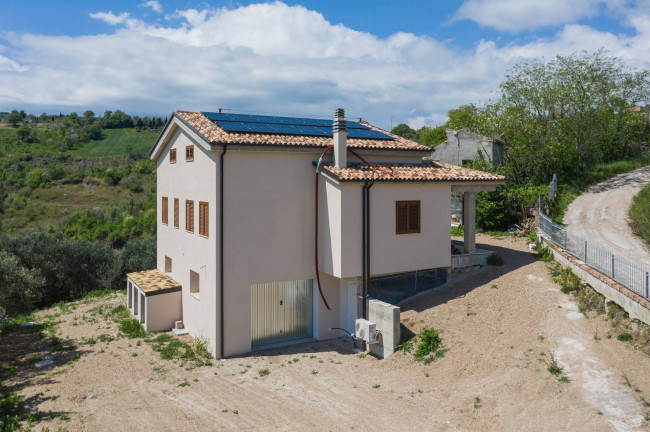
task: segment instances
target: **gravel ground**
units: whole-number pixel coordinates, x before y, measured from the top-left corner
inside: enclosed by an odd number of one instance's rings
[[[97,431],[134,431],[154,428],[159,431],[211,430],[291,430],[422,431],[429,430],[558,431],[648,431],[644,418],[650,411],[641,398],[650,399],[650,358],[626,343],[607,337],[610,325],[603,317],[584,318],[570,297],[561,293],[552,281],[543,263],[536,261],[523,239],[496,239],[478,235],[479,247],[497,249],[506,262],[502,267],[485,267],[458,276],[443,287],[408,300],[401,307],[404,334],[418,333],[424,326],[439,328],[446,350],[445,356],[428,365],[415,361],[412,354],[399,352],[384,361],[352,352],[351,345],[343,340],[304,344],[218,361],[211,366],[191,367],[172,360],[164,360],[146,343],[137,344],[137,339],[119,338],[111,342],[81,345],[72,352],[48,353],[47,342],[30,333],[18,332],[6,335],[0,343],[0,363],[18,363],[18,376],[4,380],[27,398],[29,411],[51,412],[57,417],[32,424],[36,431],[42,428]],[[82,337],[117,334],[116,324],[92,312],[102,303],[80,304],[58,317],[58,337],[80,341]],[[569,382],[561,382],[546,369],[553,352]],[[28,359],[35,353],[54,360],[53,366],[37,370]],[[100,302],[112,307],[125,300],[121,295]],[[263,376],[257,371],[266,369],[269,373]]]
[[[646,184],[650,183],[650,166],[619,175],[591,187],[570,204],[565,214],[564,221],[569,232],[579,235],[596,244],[608,249],[617,255],[650,268],[650,252],[645,246],[640,238],[633,234],[629,225],[628,212],[633,198]]]

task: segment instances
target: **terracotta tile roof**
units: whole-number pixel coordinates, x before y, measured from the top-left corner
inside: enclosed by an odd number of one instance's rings
[[[127,277],[136,284],[138,288],[144,292],[146,296],[161,294],[171,292],[180,291],[182,287],[181,284],[157,269],[131,273],[127,274]]]
[[[238,144],[279,146],[292,147],[319,147],[324,148],[332,144],[332,138],[308,136],[235,132],[227,132],[200,112],[182,111],[177,111],[174,113],[205,138],[210,144]],[[390,136],[395,140],[384,140],[351,138],[347,138],[347,145],[354,149],[372,149],[395,150],[416,151],[430,153],[432,148],[417,143],[395,135],[364,122],[361,124]]]
[[[389,165],[392,170],[392,175],[382,173],[381,171],[374,171],[366,165],[357,164],[351,165],[346,168],[336,168],[330,165],[321,166],[321,170],[340,182],[368,180],[372,178],[376,181],[383,181],[392,182],[396,181],[413,182],[433,182],[458,181],[481,182],[505,182],[505,177],[481,171],[474,170],[453,165],[436,162],[429,164],[422,164],[418,165],[408,164],[399,164]]]

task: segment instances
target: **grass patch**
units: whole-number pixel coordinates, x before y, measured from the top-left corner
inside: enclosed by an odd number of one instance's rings
[[[105,129],[102,134],[104,138],[89,143],[81,150],[74,152],[83,157],[96,158],[122,156],[138,153],[148,154],[158,136],[158,132],[146,131],[137,131],[131,128],[122,128],[120,129]]]
[[[258,371],[259,376],[262,376],[260,377],[266,376],[270,374],[270,372],[269,370],[265,368]]]
[[[571,382],[570,378],[565,375],[563,375],[558,378],[558,382],[563,383],[569,383]]]
[[[20,418],[24,411],[24,399],[15,392],[11,392],[4,395],[0,395],[0,431],[5,432],[20,430]]]
[[[629,211],[630,224],[633,232],[643,239],[646,244],[650,246],[650,184],[648,184],[635,196]]]
[[[633,338],[633,336],[629,333],[622,333],[618,335],[617,339],[620,341],[627,342],[632,340]]]
[[[580,174],[572,177],[570,183],[565,185],[561,185],[558,189],[558,194],[551,209],[552,218],[557,223],[562,223],[566,211],[570,203],[581,194],[586,189],[591,186],[611,178],[619,174],[631,171],[644,166],[650,165],[650,152],[642,155],[632,158],[607,164],[596,165],[586,170]]]
[[[211,360],[211,356],[207,348],[207,343],[200,339],[197,340],[194,347],[188,343],[174,337],[167,333],[163,333],[151,340],[145,340],[150,343],[153,350],[160,353],[161,358],[165,360],[172,360],[177,359],[181,360],[181,365],[185,365],[187,362],[191,362],[198,366],[208,366],[212,364]]]

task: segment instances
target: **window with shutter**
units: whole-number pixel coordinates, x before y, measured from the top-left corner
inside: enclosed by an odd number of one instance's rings
[[[168,223],[168,198],[166,197],[162,197],[162,223],[167,225]]]
[[[176,154],[176,149],[171,149],[170,152],[169,156],[170,160],[170,163],[175,163],[177,159]]]
[[[174,198],[174,226],[175,228],[179,228],[179,200],[178,198]]]
[[[193,233],[194,231],[194,202],[189,200],[186,200],[186,230],[189,232]]]
[[[185,150],[186,152],[186,158],[185,156],[186,161],[192,161],[194,158],[194,146],[192,145],[188,145],[190,146],[186,146]]]
[[[207,202],[199,202],[199,234],[207,237],[209,232],[208,228],[209,226],[209,208]]]
[[[420,201],[396,201],[396,234],[420,233]]]

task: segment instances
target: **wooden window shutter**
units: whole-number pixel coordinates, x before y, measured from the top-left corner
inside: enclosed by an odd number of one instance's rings
[[[408,233],[408,206],[406,202],[396,202],[396,233],[399,234]]]
[[[170,152],[170,163],[172,163],[176,162],[176,149],[171,149]]]
[[[189,200],[186,200],[186,230],[193,233],[194,231],[194,202]]]
[[[186,154],[185,159],[189,161],[193,160],[194,158],[194,146],[192,145],[190,145],[185,147]]]
[[[420,224],[421,220],[420,213],[420,201],[396,201],[396,234],[416,233],[420,233]]]
[[[164,224],[168,224],[168,198],[166,197],[162,197],[162,223]]]
[[[209,208],[207,202],[199,202],[199,234],[207,237],[209,233],[208,226],[209,228]]]
[[[179,200],[178,198],[174,198],[174,227],[177,228],[179,227]]]

